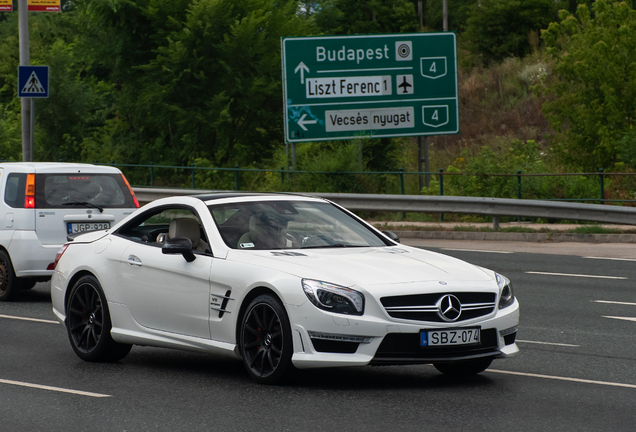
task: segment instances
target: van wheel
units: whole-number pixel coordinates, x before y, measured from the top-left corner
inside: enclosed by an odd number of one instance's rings
[[[8,301],[14,298],[17,293],[18,289],[17,279],[15,275],[11,261],[8,254],[4,250],[0,250],[0,301]]]

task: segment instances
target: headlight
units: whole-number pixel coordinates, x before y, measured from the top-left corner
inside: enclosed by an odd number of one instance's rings
[[[358,291],[325,282],[313,280],[303,279],[302,282],[303,289],[308,298],[314,305],[320,309],[336,313],[356,315],[362,315],[364,311],[364,295]]]
[[[505,308],[513,304],[515,299],[512,284],[508,278],[497,273],[495,273],[496,279],[500,290],[500,294],[499,309]]]

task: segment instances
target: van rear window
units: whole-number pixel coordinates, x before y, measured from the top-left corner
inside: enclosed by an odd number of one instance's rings
[[[36,196],[35,204],[36,208],[57,208],[62,207],[66,208],[83,207],[88,203],[103,208],[136,208],[133,199],[121,176],[117,174],[97,174],[74,173],[70,174],[36,174]]]

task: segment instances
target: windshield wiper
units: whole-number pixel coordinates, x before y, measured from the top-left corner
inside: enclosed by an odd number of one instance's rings
[[[83,201],[84,202],[71,202],[63,203],[62,205],[66,206],[73,205],[83,205],[90,208],[94,208],[99,210],[102,214],[104,210],[104,208],[103,208],[91,203]]]
[[[336,244],[327,245],[309,246],[305,246],[301,247],[301,249],[322,248],[341,248],[362,247],[367,247],[364,245],[347,245],[340,243],[334,243]]]

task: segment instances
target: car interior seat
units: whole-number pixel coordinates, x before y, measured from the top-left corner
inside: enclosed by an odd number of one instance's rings
[[[249,222],[248,232],[242,235],[237,244],[237,249],[279,249],[291,246],[288,242],[286,235],[287,231],[287,221],[281,218],[266,212],[260,212],[251,216]]]
[[[205,252],[208,245],[201,238],[199,223],[196,219],[190,218],[178,218],[171,220],[167,238],[168,239],[179,237],[185,237],[190,239],[194,250],[201,252]]]

